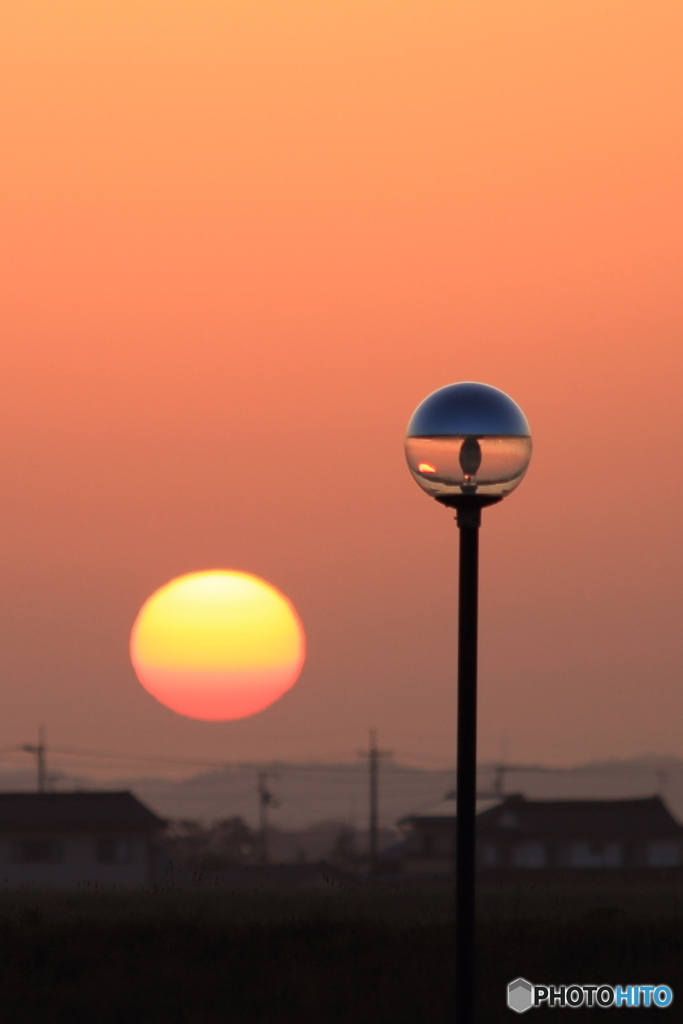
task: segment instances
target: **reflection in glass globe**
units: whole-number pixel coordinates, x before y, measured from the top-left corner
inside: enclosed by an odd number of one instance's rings
[[[505,393],[486,385],[467,382],[445,387],[429,396],[417,409],[410,422],[405,443],[406,458],[413,477],[430,496],[439,499],[464,495],[501,498],[510,493],[521,481],[530,461],[532,446],[528,425],[522,411]]]
[[[505,496],[517,486],[526,471],[531,455],[531,437],[474,437],[470,435],[465,437],[451,436],[406,439],[406,455],[409,467],[415,479],[426,492],[434,497],[449,494],[473,494]],[[476,458],[471,457],[476,445]]]

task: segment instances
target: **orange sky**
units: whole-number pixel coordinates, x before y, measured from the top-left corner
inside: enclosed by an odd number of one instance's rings
[[[483,380],[507,391],[524,407],[536,448],[529,476],[505,504],[486,513],[482,547],[481,755],[550,762],[651,752],[683,754],[680,509],[683,475],[676,445],[682,434],[683,8],[678,0],[344,0],[60,0],[4,0],[0,10],[1,265],[0,494],[2,745],[28,740],[42,721],[53,741],[96,748],[232,758],[353,756],[371,724],[396,754],[448,762],[453,742],[456,531],[447,513],[421,495],[403,463],[403,431],[416,404],[435,387],[461,379]],[[216,566],[257,573],[291,597],[307,630],[308,658],[301,680],[278,704],[247,722],[186,722],[158,704],[136,683],[127,653],[128,633],[142,601],[174,575]]]

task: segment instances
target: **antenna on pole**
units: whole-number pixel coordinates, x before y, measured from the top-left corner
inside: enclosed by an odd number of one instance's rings
[[[371,874],[377,873],[378,865],[378,832],[379,810],[379,794],[378,790],[379,762],[380,758],[389,758],[393,752],[379,750],[377,744],[377,730],[373,728],[369,732],[370,743],[368,751],[359,751],[359,756],[368,757],[369,767],[369,857]]]
[[[47,751],[46,742],[46,732],[44,726],[39,726],[39,739],[37,745],[27,744],[23,745],[22,749],[35,755],[37,764],[37,789],[39,793],[46,793],[48,790],[48,781],[46,755]]]
[[[505,773],[507,769],[507,765],[503,763],[500,763],[495,766],[494,791],[495,796],[502,798],[504,794],[505,784]]]
[[[268,808],[276,808],[281,805],[268,788],[268,779],[280,777],[271,773],[265,772],[259,772],[257,789],[259,805],[259,834],[260,860],[262,864],[267,864],[269,860],[268,835]]]

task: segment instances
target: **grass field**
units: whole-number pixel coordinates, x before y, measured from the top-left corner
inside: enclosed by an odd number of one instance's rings
[[[220,1024],[366,1024],[452,1024],[453,901],[449,887],[332,887],[322,890],[266,889],[231,891],[203,886],[187,890],[161,889],[133,893],[106,889],[66,893],[8,891],[0,894],[0,1023],[5,1024]],[[637,983],[683,983],[683,888],[675,877],[658,881],[593,879],[578,881],[529,879],[482,884],[479,901],[479,1024],[518,1019],[504,1005],[506,983],[521,974],[533,982]],[[673,1005],[664,1012],[666,1022],[683,1021],[683,984]],[[571,1020],[611,1017],[617,1010],[574,1010]],[[535,1010],[531,1020],[562,1011]],[[631,1017],[660,1010],[629,1010]]]

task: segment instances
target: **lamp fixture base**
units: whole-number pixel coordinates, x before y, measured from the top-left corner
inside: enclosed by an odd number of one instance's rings
[[[456,509],[456,521],[459,528],[466,527],[479,527],[481,522],[481,509],[502,501],[502,496],[467,494],[449,494],[436,496],[435,500],[444,506]]]

